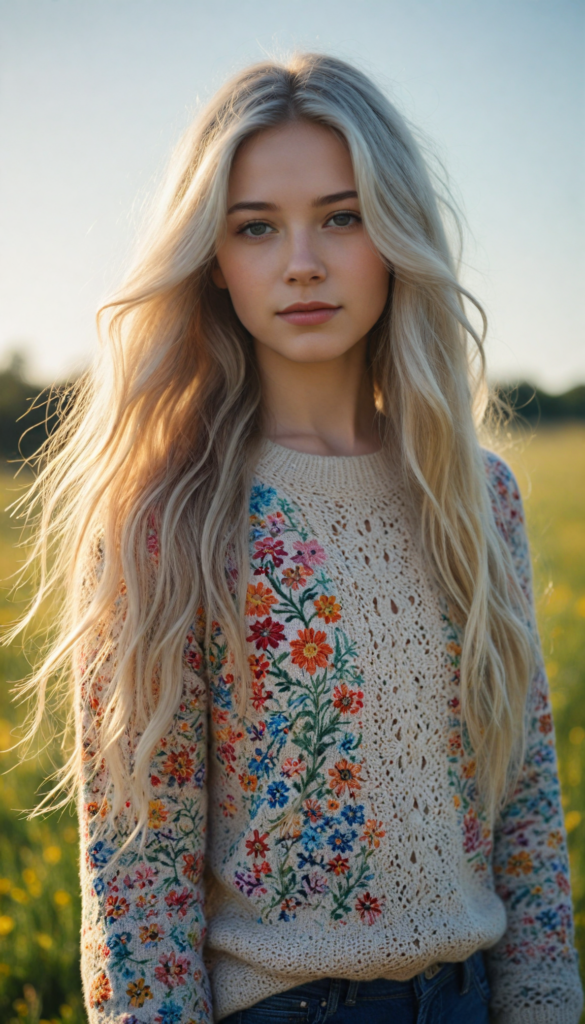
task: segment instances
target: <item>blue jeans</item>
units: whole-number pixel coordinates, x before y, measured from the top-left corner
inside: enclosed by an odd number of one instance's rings
[[[404,982],[382,979],[358,982],[341,979],[324,978],[277,994],[223,1019],[221,1024],[489,1024],[488,1007],[490,991],[484,965],[482,952],[478,951],[462,963],[442,963]]]

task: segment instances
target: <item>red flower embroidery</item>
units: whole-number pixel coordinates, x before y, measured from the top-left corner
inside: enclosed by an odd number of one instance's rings
[[[268,833],[265,833],[261,836],[256,828],[252,838],[246,840],[247,856],[253,856],[255,860],[258,857],[264,858],[266,853],[270,849],[269,845],[266,841],[268,837]]]
[[[343,714],[356,714],[359,710],[363,708],[363,699],[364,695],[362,691],[349,689],[345,682],[334,688],[333,695],[333,706]]]
[[[285,638],[284,633],[284,628],[280,623],[273,621],[271,617],[268,617],[262,621],[259,620],[252,624],[251,629],[251,635],[247,637],[248,642],[255,642],[257,650],[267,650],[269,646],[276,649]]]
[[[182,747],[178,752],[170,752],[161,769],[162,773],[174,777],[177,782],[180,786],[184,785],[192,776],[195,764],[186,747]]]
[[[369,925],[373,924],[376,919],[382,912],[382,904],[377,897],[372,896],[367,891],[363,896],[358,898],[355,905],[355,909],[359,912],[361,920]]]
[[[255,552],[253,557],[263,559],[268,556],[272,561],[275,568],[282,564],[283,560],[287,553],[282,542],[271,538],[263,538],[255,542]]]

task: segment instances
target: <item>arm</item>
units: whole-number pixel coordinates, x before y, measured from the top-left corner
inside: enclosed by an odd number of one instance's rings
[[[518,783],[501,816],[494,833],[494,870],[496,890],[506,906],[508,926],[503,938],[486,954],[493,994],[491,1007],[496,1024],[578,1024],[583,999],[574,944],[568,857],[560,792],[549,690],[538,641],[533,602],[531,565],[522,504],[517,484],[509,467],[493,454],[487,453],[488,469],[497,524],[510,549],[520,584],[529,603],[532,627],[537,643],[537,661],[527,700],[525,757]]]
[[[138,838],[132,842],[116,863],[111,863],[114,851],[123,844],[123,826],[109,826],[105,836],[97,831],[108,790],[103,764],[92,774],[88,766],[98,737],[101,706],[113,668],[112,651],[87,685],[84,677],[110,634],[104,627],[90,649],[80,655],[77,674],[78,726],[82,731],[84,752],[79,801],[81,844],[80,870],[82,901],[81,968],[88,1024],[208,1024],[212,1017],[208,980],[201,954],[205,931],[201,874],[204,860],[206,802],[205,782],[206,754],[206,688],[197,672],[203,657],[193,629],[186,636],[183,659],[183,691],[180,705],[169,731],[154,748],[149,770],[151,791],[148,837],[142,850]]]

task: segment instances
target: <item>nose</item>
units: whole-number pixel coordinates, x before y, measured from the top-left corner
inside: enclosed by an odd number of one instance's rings
[[[327,276],[326,267],[316,248],[315,241],[310,231],[302,230],[291,233],[287,264],[283,276],[285,283],[306,285],[323,281]]]

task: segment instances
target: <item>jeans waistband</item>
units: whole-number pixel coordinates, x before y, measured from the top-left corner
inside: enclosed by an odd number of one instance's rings
[[[378,978],[368,981],[359,981],[347,979],[323,978],[304,984],[295,989],[295,994],[326,1000],[330,1007],[330,1011],[340,1002],[346,1005],[354,1005],[360,998],[382,998],[386,996],[415,996],[419,1001],[454,974],[457,974],[460,992],[464,995],[468,990],[472,980],[475,961],[483,956],[482,950],[476,952],[464,961],[456,962],[446,961],[433,963],[410,979],[402,981],[391,979]]]

